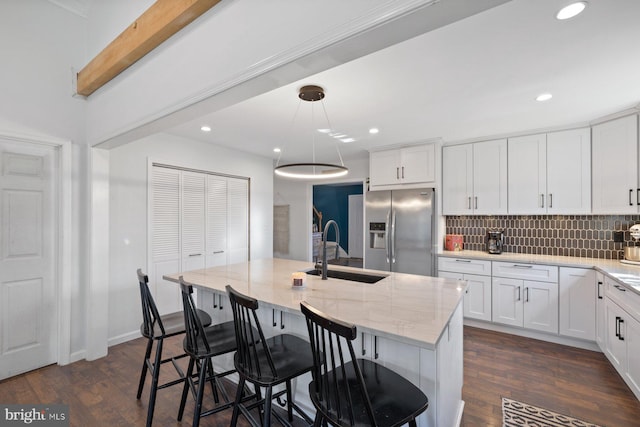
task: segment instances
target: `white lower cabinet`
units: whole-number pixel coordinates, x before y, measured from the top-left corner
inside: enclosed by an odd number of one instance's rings
[[[559,310],[560,318],[559,331],[561,335],[593,341],[596,339],[596,299],[597,287],[595,277],[595,271],[591,269],[560,267],[559,292]]]
[[[492,281],[493,308],[492,313],[492,322],[552,333],[558,333],[558,283],[540,282],[517,279],[494,277]]]
[[[490,322],[492,320],[491,273],[491,261],[469,260],[454,258],[440,258],[438,262],[438,277],[454,279],[467,281],[468,286],[464,296],[463,313],[465,318],[481,320]],[[475,274],[469,274],[470,272],[477,273],[486,273],[489,275]]]
[[[605,314],[606,324],[604,353],[631,389],[638,399],[640,399],[640,295],[634,293],[618,283],[614,280],[607,277],[605,281]]]

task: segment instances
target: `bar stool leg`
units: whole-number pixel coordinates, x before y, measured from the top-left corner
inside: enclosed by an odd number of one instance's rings
[[[264,410],[264,414],[263,427],[271,427],[271,417],[272,395],[272,386],[267,386],[265,391]]]
[[[194,364],[194,359],[190,358],[185,379],[185,383],[183,389],[179,410],[177,420],[181,422],[183,415],[186,402],[188,391],[190,387],[193,372]]]
[[[159,339],[156,346],[156,354],[155,361],[153,365],[152,374],[152,380],[149,403],[147,419],[146,427],[151,427],[154,411],[156,397],[158,388],[160,368],[161,364],[162,357],[163,339]]]
[[[236,393],[235,404],[234,402],[232,417],[230,425],[232,427],[236,427],[238,419],[240,409],[240,405],[242,401],[243,391],[245,383],[245,378],[240,377]]]
[[[148,339],[148,341],[144,359],[137,393],[137,399],[140,399],[142,394],[148,368],[147,364],[152,351],[153,343],[153,339]]]
[[[192,426],[197,427],[199,426],[200,415],[202,410],[202,402],[205,388],[206,384],[207,371],[208,371],[206,362],[202,364],[199,374],[198,387],[197,391],[196,402]]]
[[[288,416],[288,420],[289,422],[293,422],[293,411],[292,390],[292,383],[289,379],[286,383],[287,408]]]

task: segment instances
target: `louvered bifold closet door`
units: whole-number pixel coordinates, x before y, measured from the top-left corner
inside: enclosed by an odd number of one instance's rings
[[[211,267],[223,265],[227,264],[227,178],[213,175],[208,175],[207,180],[206,206],[207,210],[206,233],[206,267]]]
[[[227,260],[229,264],[247,261],[249,256],[249,231],[248,227],[249,219],[249,181],[244,179],[229,178],[227,184],[227,234],[228,244],[227,242],[228,255]]]
[[[150,194],[150,223],[151,250],[150,283],[155,301],[161,314],[181,310],[181,300],[179,287],[174,283],[162,280],[163,275],[181,271],[181,243],[180,239],[181,227],[181,171],[154,166],[151,173]]]
[[[188,271],[205,268],[205,190],[207,174],[189,172],[183,171],[182,198],[182,271]]]

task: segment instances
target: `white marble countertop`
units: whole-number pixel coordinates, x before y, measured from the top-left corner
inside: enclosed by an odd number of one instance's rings
[[[304,300],[320,310],[334,317],[357,325],[359,331],[393,336],[406,342],[427,348],[434,348],[457,306],[461,302],[465,289],[464,282],[448,279],[335,266],[331,265],[330,270],[382,273],[388,276],[374,284],[368,284],[336,279],[321,280],[318,276],[306,275],[306,286],[302,289],[292,289],[291,273],[313,269],[313,263],[280,259],[262,259],[248,262],[166,275],[165,279],[176,282],[181,274],[186,282],[195,286],[224,292],[227,284],[235,289],[260,301],[290,312],[300,312],[300,302]]]
[[[640,265],[625,264],[617,260],[612,260],[563,256],[556,256],[512,253],[504,252],[501,254],[491,254],[481,251],[474,251],[465,250],[461,251],[445,251],[437,255],[440,257],[447,257],[509,262],[517,262],[535,264],[555,265],[565,267],[593,268],[615,279],[633,291],[640,294]]]

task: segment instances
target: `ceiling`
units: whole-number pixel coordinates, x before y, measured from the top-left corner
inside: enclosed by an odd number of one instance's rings
[[[640,0],[590,0],[584,13],[566,21],[555,20],[555,13],[570,0],[514,0],[500,6],[256,97],[171,129],[169,133],[233,148],[276,159],[275,147],[282,148],[281,163],[310,160],[315,151],[316,161],[337,162],[336,146],[346,159],[365,157],[372,148],[441,138],[447,142],[583,124],[602,116],[635,106],[640,100]],[[300,102],[297,96],[300,86],[314,84],[325,87],[324,105],[330,122],[327,126],[321,103]],[[329,127],[356,140],[347,144],[314,130]],[[534,98],[544,92],[553,93],[553,99],[538,103]],[[199,128],[206,124],[213,129],[205,134]],[[371,127],[380,128],[377,135],[368,134]]]

